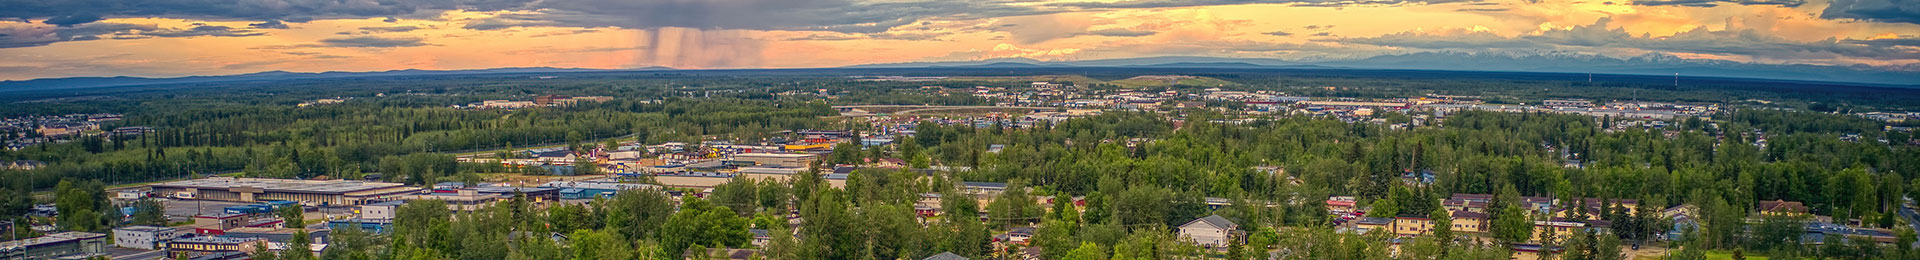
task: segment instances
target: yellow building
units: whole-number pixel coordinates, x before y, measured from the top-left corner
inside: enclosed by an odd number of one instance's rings
[[[1432,219],[1417,217],[1396,217],[1393,222],[1392,229],[1396,235],[1405,236],[1413,236],[1422,235],[1432,231],[1433,223]]]
[[[1535,221],[1535,229],[1531,241],[1540,242],[1547,236],[1552,236],[1553,240],[1563,242],[1568,240],[1574,235],[1586,230],[1588,226],[1586,223],[1566,221]]]
[[[259,238],[245,238],[210,236],[199,236],[188,238],[176,239],[167,243],[167,247],[175,259],[186,259],[227,251],[237,251],[252,254],[259,243],[266,243],[267,240]]]
[[[1488,218],[1488,214],[1468,211],[1455,211],[1451,213],[1451,230],[1457,233],[1483,233],[1487,231]]]

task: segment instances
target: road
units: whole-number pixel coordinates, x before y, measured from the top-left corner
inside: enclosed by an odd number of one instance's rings
[[[166,256],[166,250],[145,250],[122,248],[115,248],[108,251],[113,255],[111,259],[120,260],[147,260],[160,259]]]
[[[1909,226],[1914,230],[1920,230],[1920,213],[1916,213],[1913,208],[1904,206],[1902,206],[1898,213],[1905,218]],[[1913,246],[1920,247],[1920,241],[1917,241]]]

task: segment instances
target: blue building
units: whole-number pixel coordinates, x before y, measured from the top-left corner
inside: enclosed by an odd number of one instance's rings
[[[355,228],[372,233],[379,234],[390,234],[393,224],[391,220],[370,219],[366,219],[354,218],[356,219],[335,220],[329,221],[327,224],[330,230],[341,230]]]

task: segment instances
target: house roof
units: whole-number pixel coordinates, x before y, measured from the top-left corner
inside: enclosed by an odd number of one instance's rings
[[[1469,211],[1462,210],[1460,211],[1453,211],[1450,217],[1454,219],[1480,219],[1484,220],[1489,218],[1489,214]]]
[[[968,258],[955,254],[951,252],[945,252],[922,259],[925,260],[968,260]]]
[[[1218,215],[1211,215],[1206,217],[1200,218],[1181,226],[1183,227],[1190,226],[1199,223],[1203,223],[1222,229],[1232,229],[1237,227],[1237,224],[1225,218]]]
[[[1380,225],[1385,225],[1390,223],[1394,220],[1390,218],[1379,218],[1370,217],[1366,218],[1362,218],[1355,222],[1359,224]]]
[[[1778,212],[1805,213],[1809,209],[1800,202],[1794,201],[1788,201],[1776,200],[1774,201],[1763,201],[1759,202],[1760,211],[1765,212]]]

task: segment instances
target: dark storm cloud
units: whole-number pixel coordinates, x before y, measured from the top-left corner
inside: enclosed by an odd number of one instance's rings
[[[1864,40],[1856,40],[1852,39],[1844,40],[1841,42],[1879,47],[1900,47],[1900,46],[1916,48],[1920,48],[1920,37],[1916,37],[1908,36],[1909,37],[1895,38]]]
[[[249,28],[260,29],[289,29],[290,27],[281,21],[277,20],[270,20],[263,22],[259,23],[255,23],[249,24]]]
[[[1920,0],[1834,0],[1821,14],[1821,18],[1832,19],[1838,19],[1847,18],[1863,20],[1920,24]]]
[[[136,24],[95,22],[50,28],[34,28],[0,27],[0,34],[5,34],[0,39],[0,48],[10,48],[40,46],[60,42],[97,40],[102,39],[140,39],[158,37],[172,38],[177,37],[242,37],[267,35],[263,32],[220,26],[197,25],[187,29],[162,28],[151,24]]]
[[[71,26],[71,25],[87,23],[101,20],[102,19],[99,15],[85,14],[80,14],[78,15],[72,15],[52,17],[47,19],[43,23],[62,26]]]
[[[266,33],[249,30],[237,29],[225,26],[205,26],[203,25],[184,30],[165,30],[147,31],[139,33],[139,35],[161,37],[198,37],[202,36],[221,37],[236,37],[257,36],[266,35]]]
[[[818,30],[848,33],[878,33],[893,27],[912,24],[916,20],[927,18],[969,19],[1055,13],[1030,7],[1006,5],[1010,0],[968,1],[929,0],[909,2],[871,2],[844,0],[737,0],[715,1],[655,0],[554,0],[542,2],[536,6],[540,11],[535,13],[509,14],[480,20],[465,25],[467,29],[486,30],[533,26],[650,28],[675,27],[702,29],[805,30]]]
[[[1134,37],[1147,36],[1156,34],[1158,32],[1141,30],[1134,30],[1119,28],[1114,28],[1112,29],[1106,29],[1091,31],[1088,34],[1104,36],[1119,37]]]
[[[410,37],[379,37],[368,36],[364,37],[351,37],[322,39],[318,47],[335,47],[358,48],[384,48],[407,47],[424,46],[429,44],[424,43],[422,38]]]
[[[521,7],[534,0],[126,0],[104,1],[78,0],[0,0],[0,17],[15,18],[42,18],[66,15],[77,17],[146,16],[187,17],[203,17],[241,19],[303,21],[317,17],[372,17],[402,15],[424,10],[502,10]],[[79,21],[83,19],[62,22]]]
[[[85,0],[0,0],[0,18],[50,19],[49,24],[72,25],[95,21],[100,17],[130,17],[137,16],[299,22],[328,18],[385,18],[389,22],[397,21],[396,16],[448,10],[495,11],[504,10],[527,11],[474,20],[463,26],[468,29],[485,30],[535,26],[572,27],[614,27],[640,29],[679,27],[699,29],[812,30],[852,33],[876,33],[925,19],[973,19],[1109,9],[1174,7],[1243,4],[1290,4],[1316,6],[1473,2],[1479,0],[1138,0],[1104,3],[1031,4],[1032,0],[921,0],[899,1],[833,0],[125,0],[107,1]]]
[[[391,26],[389,27],[363,27],[359,28],[359,30],[371,32],[407,32],[417,30],[422,28],[414,26]]]

